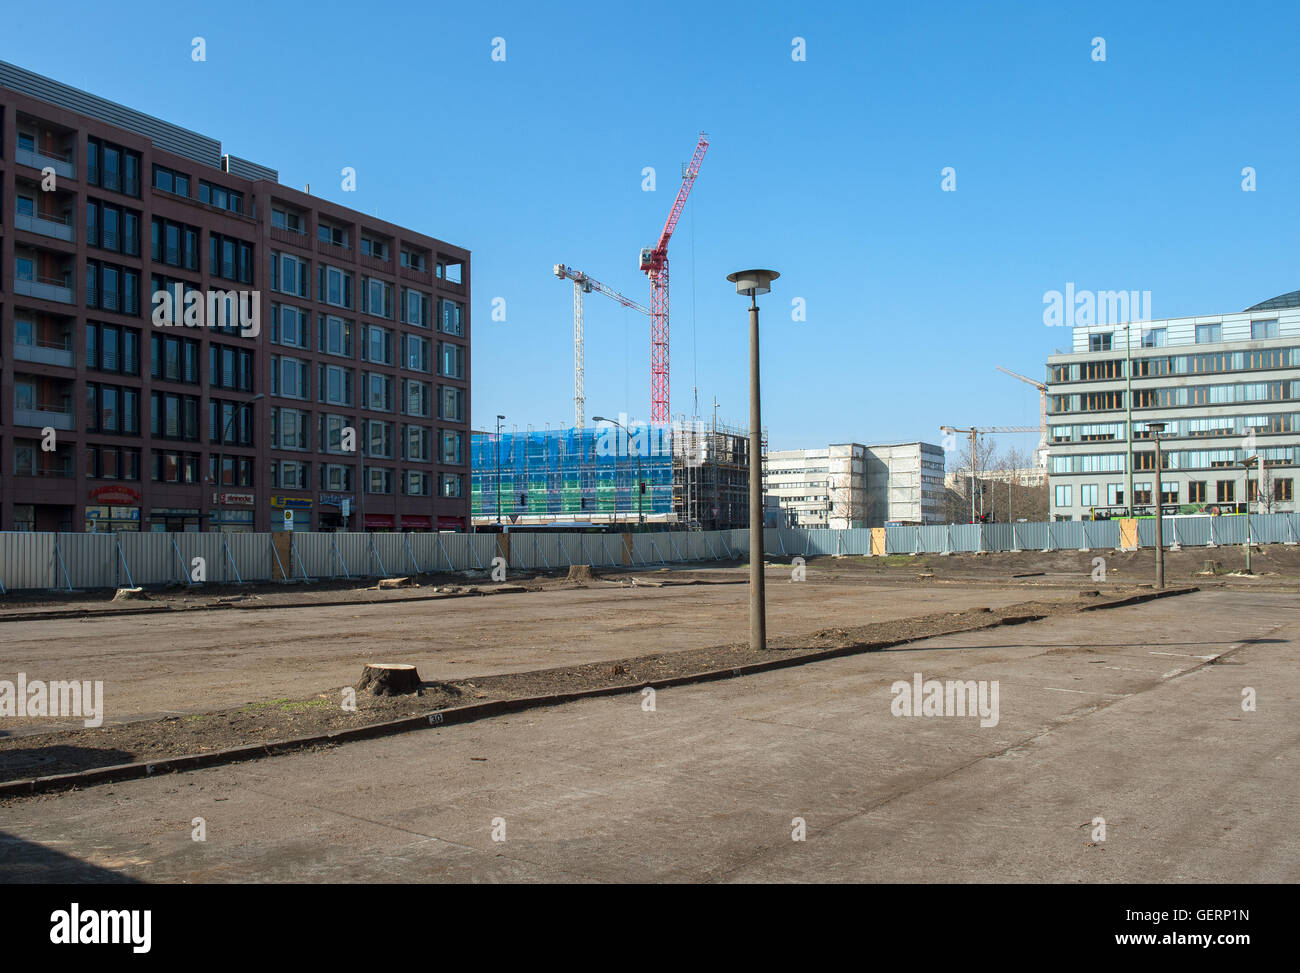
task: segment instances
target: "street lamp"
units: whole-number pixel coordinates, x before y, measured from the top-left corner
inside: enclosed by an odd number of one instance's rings
[[[771,282],[779,277],[778,272],[761,268],[728,274],[726,279],[735,284],[738,294],[749,296],[750,370],[749,526],[750,530],[750,641],[752,650],[765,650],[765,607],[762,499],[760,367],[759,348],[759,314],[756,295],[769,293]]]
[[[1255,466],[1258,461],[1258,455],[1243,458],[1242,465],[1245,476],[1245,495],[1246,530],[1245,553],[1246,565],[1245,569],[1247,574],[1252,573],[1251,554],[1250,497],[1249,499],[1250,469]]]
[[[1161,475],[1162,471],[1160,439],[1160,433],[1165,429],[1166,423],[1157,421],[1149,421],[1145,424],[1155,444],[1155,472],[1154,495],[1156,506],[1156,524],[1155,537],[1156,559],[1156,579],[1155,586],[1157,590],[1165,588],[1163,533],[1163,504]]]
[[[642,505],[643,487],[641,469],[641,456],[638,448],[636,452],[637,466],[637,490],[638,522],[639,526],[644,526],[644,519]],[[627,437],[629,449],[631,449],[633,440],[632,435],[626,426],[614,420],[603,417],[596,416],[593,421],[600,422],[608,422],[623,430]]]
[[[242,411],[253,403],[265,397],[265,393],[258,393],[247,399],[236,403],[236,407],[232,411],[223,428],[220,439],[220,445],[224,446],[227,441],[231,427],[235,419]],[[220,489],[223,485],[224,451],[220,451],[216,454],[217,466],[214,483],[218,490],[218,496],[221,497]],[[220,500],[217,506],[219,528],[224,529],[224,500]]]
[[[501,429],[501,423],[506,417],[498,413],[497,417],[495,449],[496,469],[496,522],[499,528],[501,524],[501,484],[500,461]]]

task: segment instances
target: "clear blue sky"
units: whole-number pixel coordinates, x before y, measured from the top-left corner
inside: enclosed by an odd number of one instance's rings
[[[811,9],[801,4],[545,4],[228,3],[204,12],[172,3],[101,4],[67,0],[53,16],[46,5],[9,5],[0,57],[220,139],[228,152],[277,168],[284,182],[472,249],[474,265],[473,418],[483,428],[500,412],[519,425],[572,422],[572,287],[552,277],[551,264],[565,261],[648,304],[648,281],[635,267],[639,249],[655,242],[700,129],[713,140],[672,247],[672,411],[690,411],[694,384],[705,415],[716,395],[724,420],[747,418],[745,309],[724,274],[758,264],[783,273],[763,303],[764,415],[774,447],[939,438],[939,424],[1037,424],[1037,391],[994,371],[997,364],[1040,378],[1045,357],[1070,337],[1042,324],[1043,292],[1065,287],[1151,290],[1155,317],[1234,311],[1300,285],[1295,57],[1300,18],[1294,4],[848,4]],[[594,294],[587,299],[587,413],[648,416],[648,320]],[[340,192],[339,169],[356,167],[358,192]],[[940,192],[942,167],[956,168],[957,192]],[[193,36],[207,39],[207,63],[190,60]],[[642,167],[657,168],[657,192],[641,191]],[[1258,191],[1241,191],[1242,167],[1256,167]],[[790,321],[791,298],[805,298],[807,321]],[[807,61],[791,60],[792,37],[806,38]],[[491,321],[492,298],[506,298],[507,321]],[[1106,62],[1091,60],[1093,36],[1106,38]],[[506,39],[506,61],[490,59],[494,36]]]

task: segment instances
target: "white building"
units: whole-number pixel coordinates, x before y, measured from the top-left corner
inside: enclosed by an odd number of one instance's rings
[[[926,524],[943,522],[943,491],[944,457],[941,447],[915,441],[911,443],[869,446],[855,443],[833,444],[822,448],[770,451],[765,459],[764,476],[765,508],[768,525],[813,528],[879,527],[887,523]]]

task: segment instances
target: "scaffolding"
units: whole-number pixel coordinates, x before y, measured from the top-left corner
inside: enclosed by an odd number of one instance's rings
[[[673,488],[672,503],[676,520],[689,530],[709,530],[742,529],[748,525],[749,509],[749,436],[745,429],[716,422],[687,421],[683,418],[674,424],[672,478]],[[765,456],[768,447],[765,430],[761,440],[761,453]]]

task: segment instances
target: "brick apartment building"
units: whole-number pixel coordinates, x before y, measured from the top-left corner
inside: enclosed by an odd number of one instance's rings
[[[467,250],[280,185],[276,171],[224,154],[217,141],[0,62],[0,530],[282,530],[397,530],[467,529],[469,524],[470,255]],[[175,304],[170,315],[153,298],[164,291]],[[199,311],[225,311],[213,320]]]

